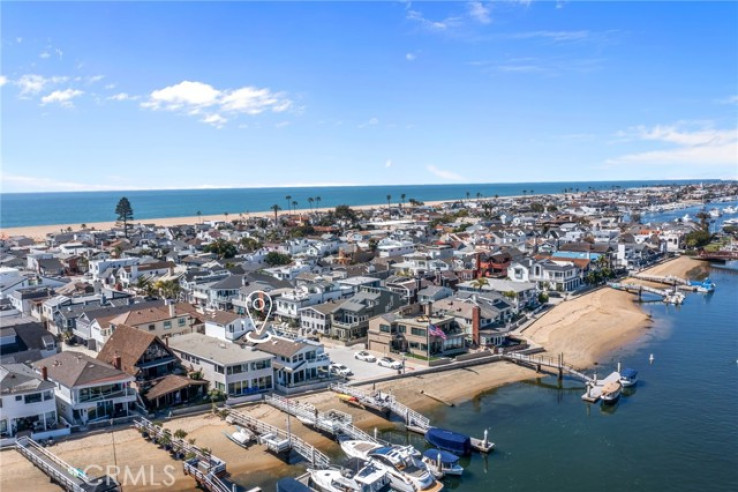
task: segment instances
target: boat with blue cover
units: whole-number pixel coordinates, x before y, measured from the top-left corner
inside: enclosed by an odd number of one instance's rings
[[[456,455],[452,453],[438,449],[429,449],[424,451],[422,460],[437,478],[441,478],[447,475],[452,475],[459,476],[463,474],[464,469],[459,463],[460,458]]]
[[[708,278],[704,279],[706,280],[700,281],[689,281],[689,286],[696,287],[699,292],[709,293],[715,291],[715,284]]]
[[[426,431],[425,438],[428,443],[437,448],[463,456],[471,454],[472,448],[471,440],[469,436],[448,430],[435,427],[431,427]]]
[[[624,368],[620,373],[620,382],[623,387],[630,387],[634,386],[637,382],[638,371],[634,369],[630,368]]]

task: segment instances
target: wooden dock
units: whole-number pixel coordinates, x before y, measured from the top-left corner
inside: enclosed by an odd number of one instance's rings
[[[563,354],[559,354],[555,361],[552,357],[536,355],[529,355],[516,352],[509,352],[501,355],[503,358],[520,365],[525,365],[535,369],[540,372],[543,367],[551,368],[556,370],[560,379],[567,374],[586,383],[594,381],[594,379],[576,369],[571,365],[565,364]]]
[[[431,427],[430,419],[399,402],[392,394],[380,392],[368,393],[351,386],[343,384],[333,384],[329,387],[334,392],[345,395],[349,395],[357,399],[363,405],[380,410],[382,414],[386,416],[391,413],[395,414],[404,420],[407,430],[424,435]],[[471,442],[472,448],[479,452],[486,453],[490,452],[494,447],[494,443],[489,442],[487,438],[487,431],[483,439],[470,438]]]
[[[16,440],[16,450],[47,475],[51,480],[66,490],[72,492],[105,492],[120,491],[121,487],[114,478],[108,476],[91,479],[81,470],[68,464],[29,437],[22,437]]]
[[[235,410],[230,410],[226,420],[228,423],[240,425],[254,432],[258,437],[259,443],[263,445],[270,451],[278,455],[283,455],[289,451],[294,450],[314,467],[321,469],[329,468],[331,464],[330,459],[324,454],[311,445],[291,433],[290,429],[285,431],[277,427],[259,420],[245,413]]]
[[[614,289],[628,292],[636,294],[641,298],[643,292],[651,293],[661,297],[663,302],[669,304],[682,304],[685,298],[684,294],[675,290],[658,289],[642,285],[631,283],[619,283],[613,282],[608,284],[608,286]]]
[[[586,393],[581,396],[582,400],[592,403],[597,402],[601,397],[603,388],[608,384],[614,382],[620,383],[621,375],[616,371],[601,380],[594,380],[588,383]]]

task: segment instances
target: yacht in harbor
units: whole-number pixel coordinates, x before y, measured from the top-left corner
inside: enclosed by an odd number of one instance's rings
[[[624,368],[620,373],[620,383],[624,388],[629,387],[635,386],[637,383],[638,371],[634,369],[628,368]]]
[[[390,483],[390,478],[387,472],[369,463],[354,474],[346,473],[336,469],[319,470],[311,469],[307,470],[314,485],[320,490],[324,492],[390,492],[392,489]]]

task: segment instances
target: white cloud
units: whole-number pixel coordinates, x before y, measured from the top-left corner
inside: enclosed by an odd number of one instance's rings
[[[388,168],[392,167],[393,163],[391,159],[387,159],[385,163],[385,167]]]
[[[216,113],[210,114],[201,119],[202,122],[209,124],[217,128],[222,128],[228,120],[222,116]]]
[[[461,23],[461,18],[456,16],[448,17],[441,21],[434,21],[426,18],[420,11],[408,8],[406,15],[407,19],[417,23],[422,27],[430,31],[438,32],[442,32],[457,26]]]
[[[458,174],[451,171],[440,169],[433,165],[428,165],[426,168],[429,172],[436,176],[445,180],[454,181],[465,181],[465,178]]]
[[[417,55],[415,53],[409,52],[407,53],[406,53],[405,57],[407,61],[411,61],[411,62],[417,59]]]
[[[738,104],[738,95],[734,95],[717,101],[721,104],[733,105]]]
[[[67,89],[63,90],[58,90],[51,93],[41,98],[41,104],[44,105],[51,103],[58,103],[63,106],[67,107],[71,107],[72,103],[71,101],[73,98],[81,96],[84,92],[79,90],[71,89]]]
[[[50,58],[51,55],[50,54],[48,51],[44,51],[39,54],[39,58],[43,59],[47,59]]]
[[[14,83],[20,87],[20,96],[22,97],[37,94],[46,88],[47,86],[60,84],[67,81],[69,77],[61,76],[45,77],[35,74],[24,74]]]
[[[104,75],[95,75],[87,78],[87,83],[92,84],[100,81],[104,79]]]
[[[16,37],[16,42],[19,44],[21,44],[23,40],[23,38],[21,37]]]
[[[279,121],[281,122],[277,122],[274,126],[277,128],[284,128],[290,125],[291,123],[288,121]]]
[[[4,86],[7,82],[7,78],[4,76],[0,75],[0,87]]]
[[[649,164],[654,165],[683,165],[709,167],[714,166],[732,166],[735,173],[735,167],[738,163],[738,128],[728,129],[717,129],[706,127],[693,130],[685,129],[683,124],[665,126],[661,125],[650,128],[639,126],[618,134],[625,137],[629,140],[666,144],[670,147],[627,154],[608,160],[605,164],[612,165],[632,164],[637,165]]]
[[[110,83],[104,86],[106,87],[103,87],[107,90],[111,90],[115,88],[116,86],[116,84],[114,83]]]
[[[551,31],[542,30],[538,31],[531,31],[514,33],[504,36],[509,39],[544,39],[557,42],[578,41],[589,38],[591,35],[590,31],[585,30],[571,31]]]
[[[59,48],[55,48],[55,52],[59,58],[61,60],[63,56],[63,51],[60,49]]]
[[[365,128],[371,126],[375,126],[379,124],[379,120],[377,117],[373,117],[368,120],[358,125],[358,128]]]
[[[226,113],[255,115],[268,111],[280,113],[290,109],[292,102],[281,93],[275,93],[266,88],[244,87],[234,90],[219,90],[208,84],[195,81],[184,81],[178,84],[154,91],[150,95],[147,101],[141,104],[143,107],[158,110],[181,111],[192,116],[199,115],[206,110],[216,111],[200,120],[210,124],[222,124],[228,120],[218,113]],[[223,118],[222,122],[215,117]]]
[[[491,21],[491,14],[490,16],[491,9],[489,6],[485,6],[481,1],[473,1],[468,4],[469,15],[478,22],[484,24],[489,24]]]
[[[107,97],[109,98],[106,99],[111,100],[117,101],[136,100],[140,98],[137,96],[132,96],[127,93],[123,92]]]

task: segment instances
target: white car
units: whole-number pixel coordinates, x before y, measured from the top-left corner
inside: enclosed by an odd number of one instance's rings
[[[354,357],[356,359],[372,363],[376,362],[377,358],[370,353],[366,351],[360,351],[355,353]]]
[[[402,363],[393,359],[389,357],[384,357],[379,359],[377,363],[381,366],[386,367],[393,369],[401,369],[402,367]]]
[[[331,373],[337,374],[341,376],[347,377],[353,375],[353,372],[346,366],[342,364],[338,363],[332,363],[329,368]]]

